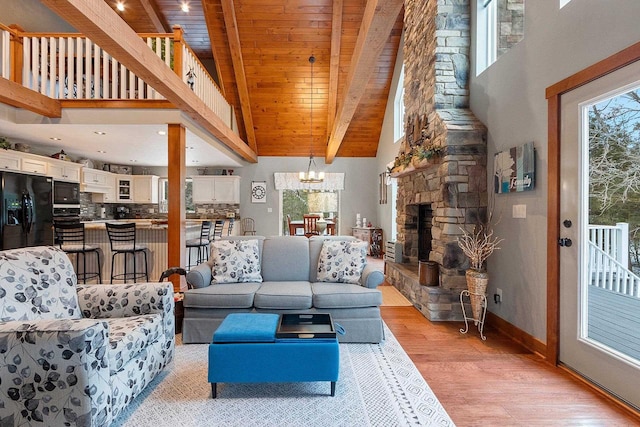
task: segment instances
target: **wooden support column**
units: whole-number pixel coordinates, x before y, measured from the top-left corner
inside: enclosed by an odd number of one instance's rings
[[[185,192],[186,168],[185,162],[186,156],[186,130],[182,124],[168,124],[168,230],[167,234],[168,244],[168,257],[169,267],[182,266],[186,252],[186,215]],[[186,289],[186,283],[181,276],[173,275],[171,279],[176,292]]]
[[[24,31],[21,27],[16,24],[13,24],[8,27],[12,30],[10,41],[10,80],[18,84],[22,84],[23,56],[23,42],[21,33]]]
[[[174,36],[173,41],[174,53],[173,70],[182,80],[183,54],[182,50],[183,38],[184,32],[180,26],[181,25],[175,25],[172,27]]]

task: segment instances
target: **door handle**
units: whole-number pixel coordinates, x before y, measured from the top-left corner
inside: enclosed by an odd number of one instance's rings
[[[572,245],[572,240],[569,238],[560,238],[558,241],[559,246],[566,247],[571,247]]]

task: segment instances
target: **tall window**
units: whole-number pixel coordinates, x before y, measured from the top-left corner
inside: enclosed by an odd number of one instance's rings
[[[477,63],[476,76],[481,73],[492,64],[503,54],[524,38],[524,0],[477,0],[477,30],[476,39]]]
[[[159,213],[168,213],[168,178],[161,178],[159,181],[160,192],[159,203]],[[192,195],[193,181],[189,178],[187,178],[185,184],[185,196],[186,212],[191,213],[195,213],[195,208]]]
[[[404,121],[404,115],[405,111],[404,104],[404,66],[403,64],[400,74],[396,91],[394,102],[394,143],[399,141],[403,137],[405,132]]]

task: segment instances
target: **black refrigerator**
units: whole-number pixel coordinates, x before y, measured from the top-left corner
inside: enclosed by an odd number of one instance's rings
[[[1,250],[53,244],[53,225],[52,178],[39,176],[8,172],[0,172],[0,224]]]

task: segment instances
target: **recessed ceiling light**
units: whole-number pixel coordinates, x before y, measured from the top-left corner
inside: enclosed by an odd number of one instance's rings
[[[156,132],[160,135],[165,135],[168,133],[165,131],[161,131],[163,130]]]
[[[103,150],[99,150],[96,152],[104,154],[107,152]]]
[[[102,131],[95,131],[94,133],[98,135],[106,135],[106,132]]]
[[[182,2],[181,6],[181,10],[186,13],[189,12],[189,4],[186,2]]]
[[[50,137],[49,139],[56,141],[60,141],[61,139],[62,138],[54,137]]]
[[[124,3],[122,2],[117,2],[116,4],[116,8],[120,11],[124,11],[125,9]]]

